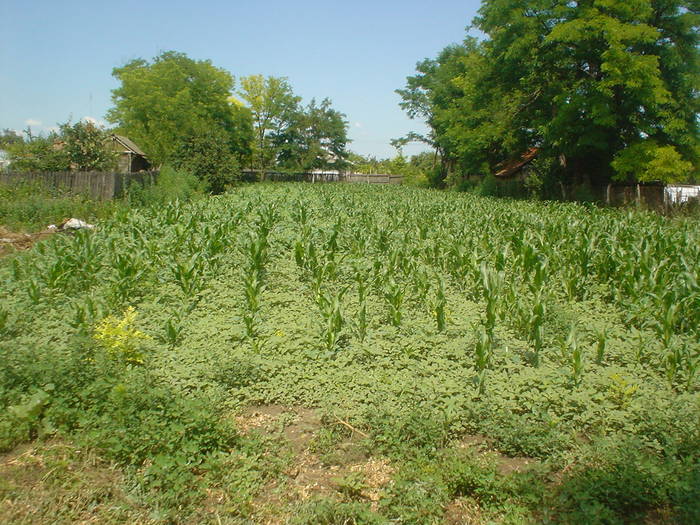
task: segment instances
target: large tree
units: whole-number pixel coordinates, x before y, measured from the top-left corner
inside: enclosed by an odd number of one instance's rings
[[[200,134],[212,134],[225,141],[225,147],[232,155],[242,158],[249,153],[251,136],[251,124],[249,110],[230,100],[235,81],[230,73],[214,66],[207,60],[194,61],[182,53],[168,51],[154,58],[152,62],[141,59],[134,60],[112,71],[121,84],[113,92],[114,107],[107,114],[108,121],[116,124],[121,131],[142,147],[153,163],[160,164],[180,158],[185,144],[199,143],[196,150],[203,154],[202,147],[207,143],[197,139]],[[218,139],[212,149],[211,155],[217,156],[221,143]]]
[[[461,71],[442,59],[419,64],[419,75],[409,78],[408,88],[401,93],[408,110],[422,101],[437,143],[450,146],[444,152],[467,172],[492,172],[500,162],[518,156],[528,148],[539,147],[540,158],[571,183],[608,181],[612,178],[636,180],[683,180],[698,169],[698,86],[700,77],[698,45],[698,0],[485,0],[474,25],[487,35],[483,42],[466,41],[458,61]],[[415,95],[428,94],[427,99],[415,99]]]
[[[319,105],[314,99],[304,108],[300,108],[291,114],[280,130],[272,135],[272,142],[277,152],[277,160],[280,167],[301,171],[306,171],[315,169],[334,170],[343,170],[347,165],[348,154],[345,148],[348,142],[347,133],[348,125],[343,114],[333,108],[330,100],[326,98]]]
[[[291,86],[286,78],[257,75],[252,75],[241,79],[241,87],[239,94],[248,105],[252,115],[255,132],[255,151],[256,167],[261,170],[263,178],[265,170],[275,163],[277,159],[277,151],[271,136],[281,133],[290,120],[295,118],[301,98],[294,95]]]

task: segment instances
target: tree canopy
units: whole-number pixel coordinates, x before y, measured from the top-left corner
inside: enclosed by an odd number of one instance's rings
[[[700,5],[696,0],[485,0],[473,25],[487,36],[481,41],[471,38],[443,50],[437,58],[420,62],[404,89],[398,90],[409,117],[425,119],[431,131],[425,139],[442,154],[444,177],[450,170],[464,174],[492,174],[500,163],[518,157],[531,148],[538,148],[541,165],[548,165],[550,174],[571,183],[634,180],[682,181],[697,173],[699,88],[700,80],[698,37]]]
[[[251,135],[250,112],[239,104],[233,103],[230,99],[235,80],[228,71],[216,67],[208,60],[195,61],[182,53],[168,51],[154,58],[152,63],[142,59],[133,60],[122,67],[113,69],[113,74],[121,84],[113,92],[114,107],[107,113],[108,120],[117,125],[122,132],[141,146],[154,164],[160,164],[181,158],[183,145],[197,141],[200,134],[216,134],[219,140],[212,154],[219,150],[221,139],[225,142],[226,151],[240,158],[249,154]]]
[[[53,132],[45,136],[34,136],[27,132],[27,141],[23,140],[18,136],[6,145],[13,170],[18,171],[65,171],[69,170],[90,171],[102,171],[114,169],[116,165],[116,156],[109,144],[109,132],[89,122],[80,121],[73,124],[69,122],[59,125],[59,132]]]

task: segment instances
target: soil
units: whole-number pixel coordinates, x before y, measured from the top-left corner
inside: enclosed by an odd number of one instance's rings
[[[476,434],[466,436],[460,441],[459,448],[471,448],[480,453],[495,456],[498,474],[507,475],[513,473],[526,471],[540,464],[539,460],[529,457],[515,456],[513,457],[505,455],[495,450],[492,446],[491,440],[485,436]]]
[[[26,250],[32,247],[34,243],[55,234],[57,230],[46,230],[34,233],[19,233],[13,232],[2,226],[0,226],[0,256],[5,256],[16,251]]]
[[[290,465],[281,479],[272,480],[254,503],[264,517],[263,521],[270,523],[277,521],[269,515],[289,503],[309,500],[314,497],[336,497],[342,489],[343,480],[348,478],[361,479],[360,495],[376,508],[383,487],[389,483],[394,470],[385,458],[369,458],[361,444],[362,436],[359,431],[352,431],[339,418],[337,423],[347,429],[350,436],[337,444],[332,452],[321,455],[314,450],[314,442],[324,425],[321,416],[316,410],[296,407],[292,408],[275,405],[251,407],[236,418],[236,422],[244,432],[260,432],[270,435],[278,434],[285,441],[293,455]]]

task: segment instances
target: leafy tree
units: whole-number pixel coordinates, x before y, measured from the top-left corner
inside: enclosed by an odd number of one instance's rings
[[[222,193],[229,186],[238,180],[240,172],[239,162],[232,150],[230,136],[221,129],[213,127],[208,127],[200,130],[193,130],[190,136],[184,139],[174,157],[174,164],[192,174],[196,175],[198,179],[205,182],[208,189],[214,193]]]
[[[113,92],[114,107],[107,114],[108,120],[118,125],[119,129],[142,147],[154,164],[161,164],[179,158],[184,144],[192,141],[195,134],[209,130],[217,136],[221,133],[225,134],[230,153],[240,159],[250,153],[250,114],[248,110],[230,100],[234,80],[230,73],[214,66],[209,60],[194,61],[182,53],[167,51],[156,57],[151,62],[141,59],[133,60],[122,67],[113,69],[113,74],[121,84]]]
[[[71,168],[80,171],[106,171],[115,168],[117,159],[115,153],[108,147],[109,132],[96,126],[90,122],[79,121],[72,125],[68,123],[60,125],[60,135],[61,145],[65,150]]]
[[[0,149],[4,149],[5,147],[23,142],[22,136],[17,133],[13,130],[5,128],[0,134]]]
[[[695,0],[484,0],[474,26],[487,35],[482,43],[468,38],[463,45],[447,47],[436,59],[418,63],[418,74],[408,78],[406,90],[399,90],[408,116],[424,118],[432,131],[429,140],[440,149],[444,164],[458,166],[463,174],[493,172],[500,162],[515,158],[531,147],[538,147],[542,165],[553,166],[551,175],[562,176],[568,183],[605,182],[614,179],[681,181],[698,169],[698,85],[700,81],[698,34],[700,4]]]
[[[251,112],[255,134],[255,152],[256,166],[261,170],[264,178],[264,171],[276,161],[277,152],[271,136],[281,133],[291,120],[296,118],[301,98],[294,95],[291,87],[286,78],[257,75],[241,78],[241,87],[239,94],[248,105]]]
[[[28,135],[28,141],[15,141],[7,147],[13,171],[66,171],[71,169],[81,171],[105,171],[114,169],[116,162],[116,156],[108,144],[109,132],[89,122],[80,121],[74,124],[66,123],[59,125],[59,133],[53,132],[45,137]]]
[[[59,137],[56,133],[52,133],[45,137],[38,136],[26,141],[8,145],[7,149],[10,162],[11,171],[25,172],[42,171],[48,172],[67,171],[70,169],[70,159],[67,151],[63,148],[55,147]]]
[[[341,170],[347,168],[347,129],[348,125],[343,114],[332,108],[330,100],[326,98],[319,105],[313,98],[306,108],[300,109],[293,113],[280,131],[272,135],[272,141],[278,153],[278,162],[280,166],[290,169],[304,171],[316,169],[333,170]]]

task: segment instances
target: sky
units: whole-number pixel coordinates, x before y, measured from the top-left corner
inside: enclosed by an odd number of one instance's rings
[[[60,123],[86,118],[105,124],[105,114],[111,106],[111,92],[118,84],[111,70],[137,58],[150,59],[167,50],[182,52],[197,60],[208,59],[237,78],[254,74],[287,77],[295,93],[306,101],[330,97],[334,108],[345,114],[349,125],[350,149],[364,155],[391,157],[396,153],[388,142],[411,131],[425,131],[423,123],[410,120],[399,107],[400,98],[394,91],[405,86],[406,77],[414,73],[417,61],[434,57],[445,46],[462,41],[480,4],[479,0],[399,1],[389,0],[339,2],[327,1],[206,1],[152,0],[108,2],[82,1],[0,0],[0,129],[24,130],[28,125],[36,133],[49,131]],[[404,147],[404,154],[411,155],[426,149],[423,145],[415,144]]]

